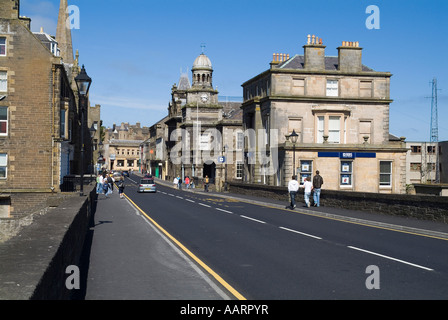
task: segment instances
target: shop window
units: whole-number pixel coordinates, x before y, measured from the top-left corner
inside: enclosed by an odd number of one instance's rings
[[[349,161],[343,160],[345,161],[341,161],[340,174],[340,185],[345,187],[348,186],[352,186],[353,178],[353,161]]]
[[[312,174],[312,161],[310,160],[301,160],[300,163],[299,173],[300,175],[300,184],[303,184],[305,180],[305,179],[309,177],[311,180]]]

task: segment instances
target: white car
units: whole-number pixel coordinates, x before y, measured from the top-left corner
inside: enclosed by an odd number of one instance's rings
[[[141,192],[156,192],[156,185],[153,179],[148,178],[145,178],[141,179],[139,184],[138,186],[138,190],[136,190],[140,193]]]

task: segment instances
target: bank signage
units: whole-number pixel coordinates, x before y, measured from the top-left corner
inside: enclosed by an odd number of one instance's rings
[[[342,159],[346,159],[365,158],[376,158],[376,153],[366,152],[319,152],[317,157],[334,157]]]

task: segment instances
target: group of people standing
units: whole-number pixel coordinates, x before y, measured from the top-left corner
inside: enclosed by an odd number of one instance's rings
[[[187,189],[192,189],[195,187],[193,178],[190,179],[189,176],[186,176],[184,181],[181,180],[183,179],[179,176],[178,176],[174,178],[173,182],[173,186],[178,189],[182,189],[182,186],[183,182],[184,182]]]
[[[104,194],[107,199],[113,192],[114,184],[114,183],[117,185],[120,198],[124,198],[123,194],[125,186],[124,184],[123,177],[115,183],[115,179],[109,174],[106,171],[98,175],[96,181],[97,182],[96,191],[97,194]]]
[[[323,184],[323,179],[320,175],[318,170],[317,170],[312,183],[310,177],[305,178],[305,180],[302,186],[304,189],[304,200],[307,207],[311,207],[310,198],[312,191],[313,193],[313,204],[316,208],[320,206],[320,198],[321,188]],[[297,180],[296,176],[292,176],[292,178],[288,184],[288,190],[290,197],[290,204],[292,209],[296,208],[295,198],[300,186]]]
[[[187,190],[188,189],[195,189],[194,178],[191,178],[190,180],[189,176],[186,176],[183,182],[182,179],[180,176],[178,176],[174,178],[173,183],[173,187],[178,189],[182,189],[182,185],[184,181]],[[204,191],[207,192],[209,191],[209,186],[210,180],[207,174],[204,179]]]

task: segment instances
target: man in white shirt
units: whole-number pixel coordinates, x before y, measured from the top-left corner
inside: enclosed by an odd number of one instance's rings
[[[292,179],[289,181],[288,186],[288,191],[290,195],[290,200],[291,208],[293,209],[296,207],[295,202],[295,197],[297,193],[299,188],[299,184],[297,180],[296,181],[296,176],[292,176]]]
[[[313,189],[313,185],[311,182],[311,181],[310,177],[307,177],[304,182],[303,184],[304,192],[304,199],[307,207],[310,207],[310,198],[311,192]]]

